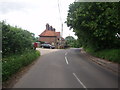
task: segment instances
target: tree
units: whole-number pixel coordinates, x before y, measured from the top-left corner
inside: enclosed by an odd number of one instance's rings
[[[32,49],[32,43],[34,42],[34,38],[33,33],[30,33],[29,31],[21,29],[22,28],[15,27],[8,25],[3,21],[4,22],[0,22],[1,25],[2,23],[2,53],[3,57],[11,54],[20,53],[24,52],[26,50]]]
[[[118,12],[119,3],[111,2],[108,3],[108,2],[89,2],[86,3],[82,2],[75,2],[72,4],[70,4],[68,13],[67,20],[66,22],[68,27],[73,28],[73,30],[76,34],[78,37],[79,42],[81,42],[82,46],[85,48],[91,48],[96,51],[97,50],[106,49],[115,48],[119,48],[120,46],[120,39],[116,37],[117,32],[118,33],[120,34],[120,25],[119,21]]]
[[[2,47],[2,24],[0,22],[0,53],[1,55]]]
[[[66,42],[68,46],[76,48],[80,47],[77,40],[73,37],[71,36],[67,36],[65,39]]]

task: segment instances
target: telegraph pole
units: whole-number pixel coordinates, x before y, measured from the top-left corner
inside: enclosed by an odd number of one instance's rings
[[[63,22],[61,25],[61,38],[63,35]]]
[[[61,15],[60,9],[59,0],[58,1],[58,8],[60,17],[61,27],[60,40],[60,47],[62,45],[62,41],[63,31],[63,25]]]

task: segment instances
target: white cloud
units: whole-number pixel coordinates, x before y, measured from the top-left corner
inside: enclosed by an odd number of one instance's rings
[[[0,3],[0,20],[6,20],[6,22],[12,25],[16,25],[24,29],[26,29],[31,32],[35,33],[36,37],[37,36],[42,32],[46,29],[45,28],[46,23],[48,23],[54,27],[55,29],[56,27],[56,31],[61,31],[61,26],[60,17],[58,9],[58,0],[1,0]],[[67,15],[68,5],[73,2],[75,1],[73,0],[59,0],[60,7],[61,13],[62,21],[65,22]],[[69,35],[71,35],[75,37],[73,32],[69,30],[69,29],[65,23],[64,24],[63,33],[63,37],[65,37]]]

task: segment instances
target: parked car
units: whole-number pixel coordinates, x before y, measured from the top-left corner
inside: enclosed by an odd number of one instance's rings
[[[54,49],[56,47],[50,44],[41,44],[42,49],[43,48],[47,48]]]

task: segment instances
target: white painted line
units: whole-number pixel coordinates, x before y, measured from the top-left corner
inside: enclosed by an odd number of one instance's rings
[[[67,55],[67,52],[64,54]]]
[[[68,63],[68,61],[66,57],[65,58],[67,65]]]
[[[73,74],[78,81],[83,87],[84,88],[87,90],[86,86],[81,82],[83,81],[80,81],[80,80],[76,75],[74,72]]]

